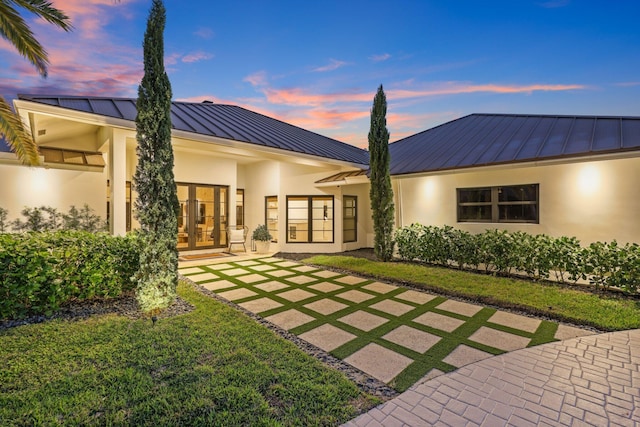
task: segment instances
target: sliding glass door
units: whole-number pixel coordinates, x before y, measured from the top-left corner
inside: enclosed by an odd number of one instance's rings
[[[228,187],[221,186],[179,183],[177,187],[177,191],[180,207],[178,218],[178,250],[188,250],[227,247],[227,237],[226,230],[228,218]]]

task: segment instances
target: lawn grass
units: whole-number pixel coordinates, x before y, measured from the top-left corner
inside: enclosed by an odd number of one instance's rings
[[[188,314],[158,320],[155,326],[148,320],[135,320],[115,315],[98,316],[75,322],[57,320],[0,331],[0,426],[38,425],[242,425],[336,425],[353,418],[357,413],[378,403],[375,399],[362,393],[340,373],[330,369],[238,311],[199,293],[190,285],[181,283],[178,289],[180,296],[195,306],[195,310]]]
[[[596,294],[571,287],[474,273],[445,268],[398,262],[385,263],[356,257],[342,256],[319,255],[305,259],[304,263],[346,270],[383,280],[395,281],[450,295],[470,298],[480,302],[521,309],[558,319],[595,327],[602,330],[610,331],[640,328],[640,300],[609,294]]]

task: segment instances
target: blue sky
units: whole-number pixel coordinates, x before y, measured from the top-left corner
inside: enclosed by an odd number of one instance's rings
[[[388,101],[387,125],[393,141],[465,115],[478,112],[503,113],[614,115],[640,116],[640,2],[630,0],[600,1],[579,0],[431,1],[355,1],[351,0],[293,1],[164,0],[168,18],[165,34],[165,63],[176,100],[218,102],[236,104],[360,147],[366,147],[370,108],[376,88],[383,83]],[[8,98],[24,93],[135,97],[142,72],[142,41],[151,0],[54,0],[52,4],[70,14],[75,30],[68,34],[32,19],[32,26],[50,54],[49,78],[43,80],[4,40],[0,40],[0,93]]]

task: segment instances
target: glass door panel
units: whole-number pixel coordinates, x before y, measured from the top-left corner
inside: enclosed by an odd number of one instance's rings
[[[186,184],[177,184],[177,190],[180,208],[178,218],[178,241],[177,245],[179,250],[192,250],[197,249],[227,247],[226,229],[228,196],[228,187],[208,185]]]
[[[215,228],[215,188],[213,187],[195,186],[195,200],[197,216],[195,243],[197,248],[215,246],[212,236]]]
[[[177,221],[178,225],[178,236],[177,249],[189,249],[189,185],[177,185],[177,194],[180,208],[179,209]]]

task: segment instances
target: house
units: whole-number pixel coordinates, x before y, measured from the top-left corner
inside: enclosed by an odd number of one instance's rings
[[[493,228],[556,236],[574,236],[587,244],[594,241],[640,242],[640,117],[551,116],[540,115],[472,114],[390,144],[391,172],[397,206],[397,227],[417,222],[426,225],[450,225],[473,233]]]
[[[390,144],[392,184],[394,189],[397,227],[417,222],[427,225],[448,225],[474,232],[495,228],[578,237],[584,243],[599,240],[640,241],[640,226],[636,220],[640,207],[640,118],[487,114],[472,114]],[[236,106],[219,104],[172,102],[174,170],[180,204],[178,247],[184,251],[227,247],[225,228],[237,225],[255,226],[266,223],[275,239],[273,249],[288,252],[335,252],[373,246],[373,230],[370,212],[367,151]],[[87,203],[109,221],[111,233],[123,234],[137,226],[132,210],[135,194],[130,183],[136,167],[135,99],[61,96],[20,95],[14,103],[19,114],[29,124],[44,157],[44,168],[24,168],[11,153],[0,153],[0,205],[16,217],[24,206],[51,206],[63,211]]]
[[[227,247],[227,226],[245,225],[252,229],[265,222],[275,240],[272,249],[291,252],[335,252],[373,245],[368,200],[368,182],[366,176],[344,177],[343,172],[360,173],[368,168],[368,155],[366,151],[236,106],[210,103],[172,102],[172,141],[174,149],[174,172],[181,211],[178,220],[178,249],[186,251]],[[44,159],[44,168],[23,167],[12,153],[0,153],[0,207],[7,209],[12,217],[17,217],[24,206],[50,206],[66,212],[70,205],[82,206],[85,202],[104,218],[108,218],[111,233],[121,235],[137,226],[131,203],[135,198],[131,183],[136,168],[135,99],[59,96],[20,95],[14,103],[17,112],[30,127]]]

